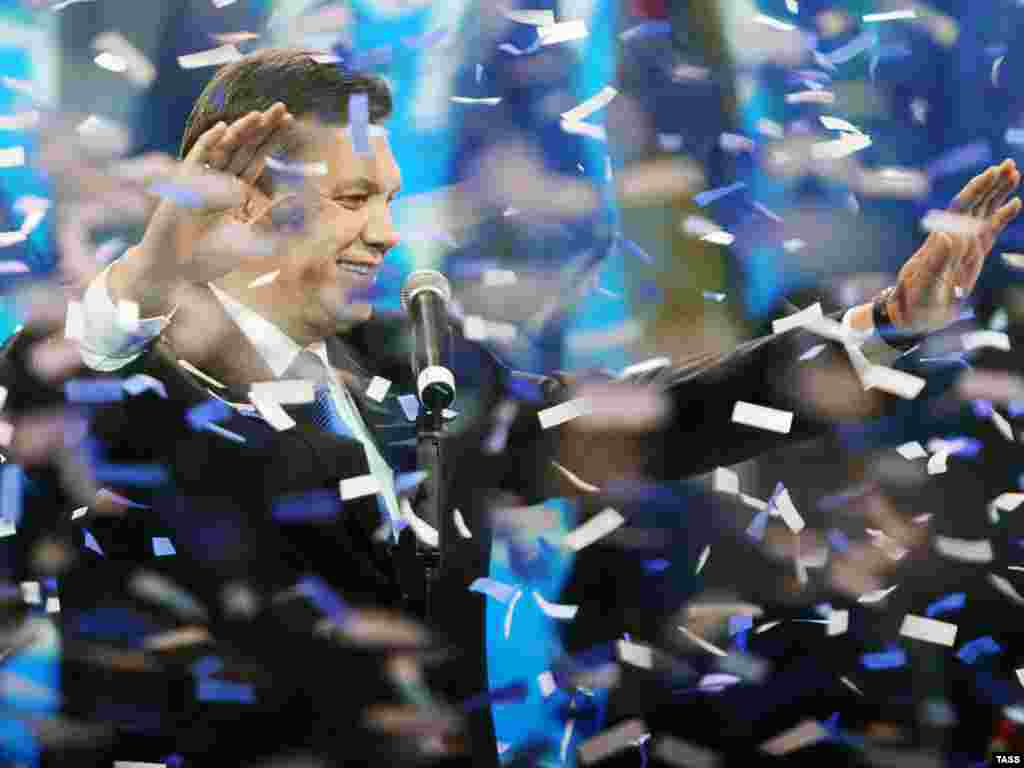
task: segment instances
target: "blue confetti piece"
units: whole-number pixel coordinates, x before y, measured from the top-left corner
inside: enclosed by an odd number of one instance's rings
[[[163,758],[162,760],[167,768],[184,768],[185,764],[185,760],[183,756],[179,754],[172,754]]]
[[[965,593],[951,593],[928,605],[926,612],[927,617],[934,617],[945,613],[962,609],[965,605],[966,599]]]
[[[150,488],[162,485],[168,481],[169,477],[166,467],[154,464],[97,464],[94,468],[95,477],[100,483],[113,485]]]
[[[767,510],[765,510],[757,513],[746,530],[746,534],[753,539],[760,542],[764,536],[769,514]]]
[[[724,197],[746,188],[746,182],[736,182],[734,184],[700,193],[693,198],[695,203],[702,208]]]
[[[402,496],[415,489],[428,477],[429,473],[425,471],[416,471],[412,472],[398,474],[395,478],[395,491],[397,496]]]
[[[101,556],[105,556],[105,554],[97,541],[91,532],[87,529],[83,529],[85,547],[95,552]]]
[[[746,653],[748,649],[748,640],[750,629],[744,629],[744,630],[737,632],[734,639],[734,649],[742,653]]]
[[[0,467],[0,518],[11,523],[17,528],[21,520],[23,509],[24,474],[20,466],[8,463]]]
[[[369,102],[367,93],[355,93],[350,95],[348,103],[348,117],[351,130],[352,143],[356,155],[367,156],[371,153],[369,141]]]
[[[214,398],[207,400],[192,407],[186,411],[186,419],[189,425],[195,430],[203,429],[210,424],[226,420],[233,414],[232,408],[225,402]]]
[[[750,629],[753,625],[753,617],[748,615],[735,615],[728,618],[728,633],[730,636],[738,634]]]
[[[303,579],[296,585],[296,591],[306,597],[326,616],[337,625],[343,625],[350,611],[346,604],[323,580],[316,576],[310,576]]]
[[[655,303],[660,303],[662,300],[662,291],[654,281],[645,280],[640,282],[638,289],[638,295],[643,301]]]
[[[845,533],[837,529],[830,529],[827,534],[828,541],[833,550],[839,553],[846,553],[849,548],[849,540]]]
[[[992,157],[992,151],[988,141],[978,141],[963,146],[957,147],[939,156],[925,168],[929,179],[933,180],[939,177],[961,172],[988,163]]]
[[[619,36],[623,42],[671,35],[671,22],[657,20],[655,21],[646,21],[623,32]]]
[[[960,444],[950,454],[968,458],[974,458],[979,454],[982,448],[982,443],[976,439],[961,435],[950,437],[945,439],[949,442],[956,442]]]
[[[1010,401],[1008,404],[1008,413],[1011,418],[1024,415],[1024,401],[1018,400],[1016,401]]]
[[[223,660],[215,656],[204,656],[197,660],[191,665],[190,670],[194,676],[207,677],[216,673],[223,669]]]
[[[162,399],[168,399],[168,394],[165,385],[160,381],[151,376],[144,374],[136,374],[123,381],[123,390],[128,394],[132,396],[136,396],[146,391],[152,391],[158,394]]]
[[[876,670],[891,669],[901,667],[907,665],[907,657],[905,652],[899,649],[884,652],[863,654],[861,657],[861,662],[864,667],[870,670]]]
[[[627,238],[619,237],[619,241],[627,248],[632,255],[647,264],[654,264],[654,259],[648,254],[635,242]]]
[[[814,610],[821,616],[826,617],[830,616],[834,609],[833,608],[831,602],[823,602],[825,603],[820,603],[814,606]]]
[[[163,537],[153,537],[152,544],[154,554],[159,557],[176,555],[176,551],[169,538]]]
[[[420,406],[419,400],[416,395],[398,395],[397,399],[407,420],[414,423],[418,417]]]
[[[201,701],[208,701],[231,702],[251,704],[255,702],[255,691],[252,685],[203,677],[196,681],[196,697]]]
[[[991,636],[983,636],[967,642],[956,654],[959,659],[969,664],[973,664],[983,655],[995,655],[1001,653],[1003,649]]]
[[[466,700],[461,706],[462,711],[467,714],[471,713],[485,706],[507,704],[524,700],[528,694],[528,687],[525,682],[519,681],[496,689],[479,693]]]
[[[993,406],[991,401],[983,400],[973,400],[971,403],[974,415],[979,419],[987,419],[991,418]]]
[[[124,397],[123,381],[119,379],[95,379],[72,379],[66,382],[64,387],[65,395],[68,401],[79,403],[106,403],[122,401]]]
[[[656,573],[661,572],[668,568],[671,564],[670,561],[660,558],[657,559],[649,560],[643,562],[643,567],[647,573]]]
[[[847,43],[832,51],[823,57],[829,64],[833,66],[846,63],[878,43],[877,34],[874,30],[869,30],[863,32]]]
[[[150,184],[147,191],[151,194],[173,201],[178,206],[190,209],[197,209],[205,206],[206,201],[200,192],[185,185],[164,180]]]
[[[318,489],[307,493],[286,495],[273,500],[271,512],[273,519],[282,522],[319,521],[327,521],[337,519],[343,507],[339,493],[335,490]]]
[[[219,426],[219,425],[212,423],[204,425],[204,430],[211,432],[239,444],[245,444],[247,441],[243,436]]]
[[[520,401],[538,404],[546,401],[539,381],[534,379],[527,379],[521,376],[513,376],[508,377],[506,384],[506,392],[514,399]]]

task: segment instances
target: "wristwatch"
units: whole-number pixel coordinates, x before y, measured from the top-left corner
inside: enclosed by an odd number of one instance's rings
[[[897,328],[889,313],[888,306],[889,301],[895,293],[897,286],[889,286],[881,291],[873,301],[872,310],[872,317],[875,330],[883,341],[888,345],[901,350],[906,351],[918,346],[926,336]]]

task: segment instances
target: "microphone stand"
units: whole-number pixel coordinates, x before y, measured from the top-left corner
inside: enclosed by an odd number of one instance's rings
[[[437,530],[438,544],[436,548],[429,546],[416,537],[416,554],[424,574],[424,618],[428,624],[436,624],[436,594],[444,559],[444,547],[446,542],[447,504],[445,489],[445,458],[442,409],[431,411],[421,404],[416,426],[417,434],[417,465],[420,470],[429,473],[423,483],[418,511],[419,516]]]

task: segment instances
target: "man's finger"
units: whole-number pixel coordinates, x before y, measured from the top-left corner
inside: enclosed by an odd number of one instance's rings
[[[221,140],[227,128],[227,124],[222,121],[216,124],[202,134],[201,134],[184,160],[191,164],[201,164],[208,161],[212,167],[214,164],[210,154],[211,149]]]
[[[1020,198],[1015,198],[1004,205],[994,214],[992,222],[995,233],[998,234],[1018,216],[1021,210],[1022,203]]]
[[[994,182],[996,176],[994,167],[991,167],[984,172],[973,178],[954,199],[950,207],[953,211],[962,212],[971,210],[979,199],[985,195]]]
[[[264,171],[267,157],[278,148],[287,131],[293,126],[294,120],[291,115],[286,115],[280,124],[256,149],[248,164],[241,173],[240,178],[253,185]]]

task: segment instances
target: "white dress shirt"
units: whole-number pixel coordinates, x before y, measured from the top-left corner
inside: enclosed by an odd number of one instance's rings
[[[119,320],[117,307],[113,304],[107,285],[109,265],[90,283],[83,298],[84,333],[81,342],[82,360],[92,370],[107,372],[115,371],[127,365],[142,355],[149,344],[162,333],[171,320],[177,308],[167,315],[139,320],[137,332],[129,332]],[[401,513],[394,483],[394,472],[381,455],[350,394],[329,363],[325,341],[318,341],[308,347],[324,364],[333,403],[340,417],[350,431],[364,446],[371,472],[377,480],[383,505],[391,525],[392,537],[396,536]],[[280,378],[291,366],[303,349],[279,327],[211,284],[211,289],[227,313],[257,350],[276,378]]]

